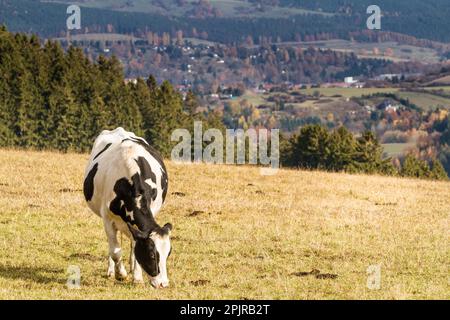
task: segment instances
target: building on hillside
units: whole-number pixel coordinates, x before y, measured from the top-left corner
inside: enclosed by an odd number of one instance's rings
[[[377,108],[378,110],[391,111],[395,112],[401,108],[402,106],[395,102],[395,101],[388,99],[385,100],[377,106]]]
[[[354,77],[350,76],[349,77],[345,77],[344,79],[344,83],[348,85],[352,85],[358,82],[358,80],[355,80]]]

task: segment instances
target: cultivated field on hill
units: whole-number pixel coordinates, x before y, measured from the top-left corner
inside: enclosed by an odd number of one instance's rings
[[[169,190],[166,204],[157,219],[159,223],[173,222],[173,249],[168,268],[171,285],[169,289],[155,290],[148,284],[135,286],[130,280],[120,282],[106,278],[107,258],[107,242],[100,219],[90,212],[84,202],[81,188],[87,155],[7,150],[0,150],[0,299],[34,298],[39,299],[91,298],[104,299],[324,299],[423,299],[428,298],[449,299],[448,264],[450,255],[448,241],[450,202],[450,183],[372,176],[286,170],[280,170],[275,176],[261,176],[258,168],[243,166],[181,165],[168,162]],[[81,289],[66,288],[67,268],[71,265],[79,266],[81,273]],[[381,272],[380,289],[369,289],[367,269],[379,265]],[[123,236],[123,244],[127,261],[129,242]]]

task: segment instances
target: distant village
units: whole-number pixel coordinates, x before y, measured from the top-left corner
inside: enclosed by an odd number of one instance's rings
[[[274,91],[274,89],[291,90],[310,88],[361,88],[368,86],[367,81],[381,81],[394,82],[406,77],[419,68],[414,65],[404,64],[393,64],[381,59],[370,59],[358,60],[356,55],[306,46],[279,46],[275,45],[255,46],[251,43],[232,46],[189,38],[185,39],[178,32],[176,38],[171,38],[169,34],[158,35],[150,33],[145,39],[124,35],[108,34],[98,35],[90,34],[58,39],[66,49],[69,45],[80,46],[91,59],[96,59],[99,55],[116,56],[124,66],[128,82],[133,82],[138,77],[146,78],[150,73],[160,80],[169,79],[183,95],[190,90],[199,95],[222,100],[231,99],[248,89],[258,94]],[[362,69],[352,70],[352,65],[363,65]],[[397,71],[387,73],[382,71]],[[357,74],[362,72],[367,74]]]

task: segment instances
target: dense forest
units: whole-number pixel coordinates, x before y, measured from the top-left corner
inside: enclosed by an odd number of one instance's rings
[[[305,40],[308,36],[329,33],[335,38],[348,39],[350,33],[365,30],[367,17],[366,9],[371,1],[284,1],[269,1],[276,4],[294,6],[314,10],[321,9],[333,15],[306,14],[283,18],[250,18],[204,17],[200,18],[186,17],[170,17],[156,14],[133,12],[123,12],[105,9],[83,8],[83,27],[96,32],[105,31],[108,25],[113,26],[117,33],[133,33],[148,29],[159,32],[181,30],[188,36],[198,33],[209,40],[225,43],[239,42],[249,35],[258,43],[258,39],[263,36],[269,37],[274,40],[291,41]],[[450,14],[450,9],[446,0],[420,1],[389,1],[385,0],[376,2],[382,9],[383,14],[382,25],[382,31],[391,31],[432,40],[450,42],[450,35],[448,21]],[[65,30],[66,10],[67,4],[48,3],[28,0],[0,0],[0,21],[8,26],[10,30],[17,31],[35,32],[45,36],[55,36]],[[207,1],[203,1],[198,4],[204,3],[208,6]]]
[[[115,58],[108,59],[101,56],[96,62],[91,62],[78,48],[71,48],[65,53],[58,43],[49,41],[43,47],[38,37],[10,33],[2,26],[0,33],[0,147],[23,147],[41,149],[55,149],[88,152],[96,135],[104,129],[121,126],[143,136],[165,155],[170,153],[170,133],[176,128],[191,128],[194,118],[220,127],[220,122],[211,115],[207,118],[189,113],[195,108],[187,108],[192,99],[183,103],[181,97],[168,81],[158,85],[152,76],[146,82],[140,79],[135,83],[125,84],[122,64]]]

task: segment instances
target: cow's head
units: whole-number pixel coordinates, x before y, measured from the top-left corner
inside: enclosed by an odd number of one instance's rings
[[[147,232],[143,232],[135,228],[129,223],[128,224],[129,229],[136,243],[134,251],[136,259],[139,264],[150,277],[151,279],[151,285],[156,288],[168,287],[169,283],[167,271],[167,260],[171,252],[170,233],[172,229],[172,225],[168,223],[162,227],[158,227],[155,229]]]

